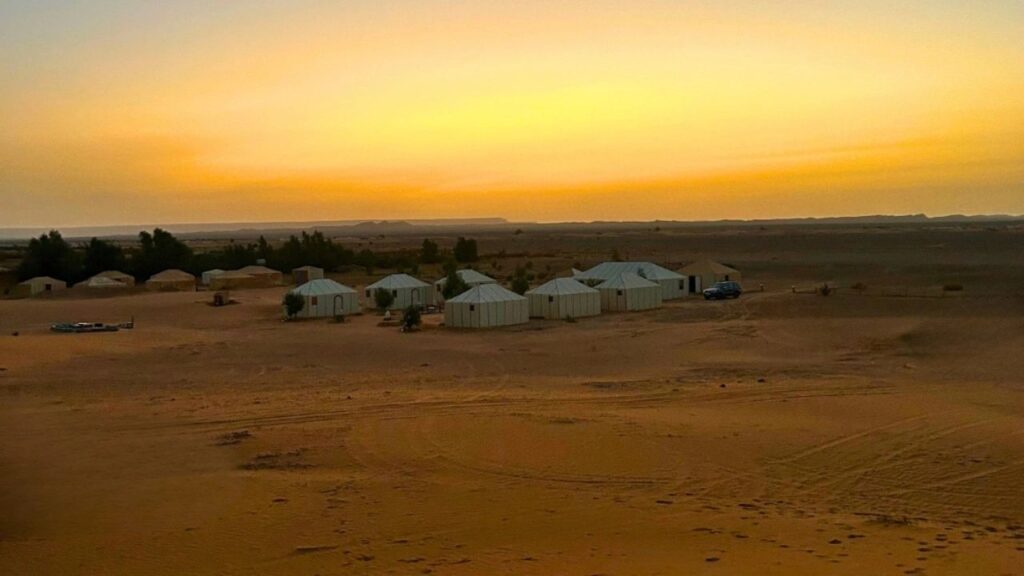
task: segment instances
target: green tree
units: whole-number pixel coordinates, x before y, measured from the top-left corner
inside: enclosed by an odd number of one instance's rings
[[[402,326],[405,331],[411,331],[422,324],[421,311],[419,306],[409,306],[404,310],[402,321]]]
[[[116,244],[104,241],[94,237],[85,245],[83,260],[83,276],[87,278],[108,270],[123,270],[125,262],[123,250]]]
[[[469,287],[458,273],[457,266],[454,260],[448,260],[445,264],[444,268],[446,273],[445,282],[442,292],[443,297],[447,300],[461,294],[469,289]]]
[[[529,288],[529,282],[525,268],[517,267],[514,274],[511,284],[511,289],[518,294],[523,295]]]
[[[140,280],[145,280],[154,274],[164,270],[173,268],[182,269],[190,269],[193,255],[191,249],[167,231],[157,228],[151,233],[144,231],[139,233],[140,249],[132,260],[133,274]]]
[[[305,308],[305,301],[302,296],[293,292],[289,292],[284,295],[282,303],[285,308],[288,319],[293,319]]]
[[[454,255],[456,260],[463,263],[474,262],[478,260],[478,252],[476,240],[463,237],[459,237],[454,248]]]
[[[390,308],[394,302],[395,298],[392,292],[384,288],[377,288],[374,293],[374,299],[376,307],[382,312]]]
[[[53,230],[47,234],[31,239],[27,247],[23,259],[18,268],[17,274],[19,279],[24,280],[38,276],[48,276],[71,282],[78,280],[81,274],[80,261],[78,255],[73,249],[63,238],[59,231]]]
[[[424,239],[421,247],[420,258],[420,262],[428,264],[431,263],[436,263],[440,261],[440,252],[438,244],[428,239]]]

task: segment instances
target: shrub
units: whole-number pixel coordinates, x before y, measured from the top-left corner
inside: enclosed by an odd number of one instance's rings
[[[867,285],[865,283],[861,282],[856,282],[850,287],[854,290],[860,291],[862,292],[866,290],[867,289]]]
[[[420,307],[416,306],[410,306],[403,312],[402,324],[403,330],[408,331],[412,330],[421,325],[422,321]]]
[[[818,293],[822,296],[828,296],[835,290],[828,284],[826,283],[821,285],[818,289]]]
[[[374,299],[376,307],[382,312],[388,309],[394,302],[395,298],[391,291],[383,288],[377,288],[374,293]]]
[[[303,309],[305,305],[304,298],[296,293],[288,292],[284,297],[282,302],[285,308],[288,319],[294,319]]]

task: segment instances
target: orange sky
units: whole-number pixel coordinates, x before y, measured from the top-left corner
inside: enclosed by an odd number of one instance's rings
[[[483,216],[538,220],[750,218],[879,213],[1024,213],[1024,5],[1013,0],[966,3],[944,0],[859,3],[790,0],[785,2],[592,1],[567,3],[466,1],[139,3],[114,0],[74,3],[11,0],[0,5],[0,226],[48,226],[167,222]]]

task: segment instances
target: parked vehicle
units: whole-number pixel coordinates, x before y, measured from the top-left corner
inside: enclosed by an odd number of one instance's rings
[[[119,330],[119,326],[100,323],[82,322],[76,323],[63,323],[53,324],[50,329],[55,332],[68,333],[114,332]]]
[[[732,298],[737,298],[742,294],[742,289],[739,283],[734,281],[725,281],[721,282],[717,282],[711,287],[703,290],[703,295],[706,300]]]

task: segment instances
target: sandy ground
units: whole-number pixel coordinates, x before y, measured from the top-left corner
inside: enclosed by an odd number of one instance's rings
[[[479,332],[440,330],[435,315],[421,333],[404,335],[367,314],[340,325],[324,321],[283,323],[278,304],[283,289],[235,292],[240,304],[215,310],[197,293],[131,295],[113,298],[0,301],[0,569],[5,574],[910,574],[1021,574],[1024,566],[1024,309],[1019,295],[938,299],[796,295],[780,289],[725,302],[688,300],[648,313],[609,315],[577,322],[536,321],[522,328]],[[65,335],[48,333],[49,322],[79,320],[122,321],[134,314],[137,328],[109,334]]]

